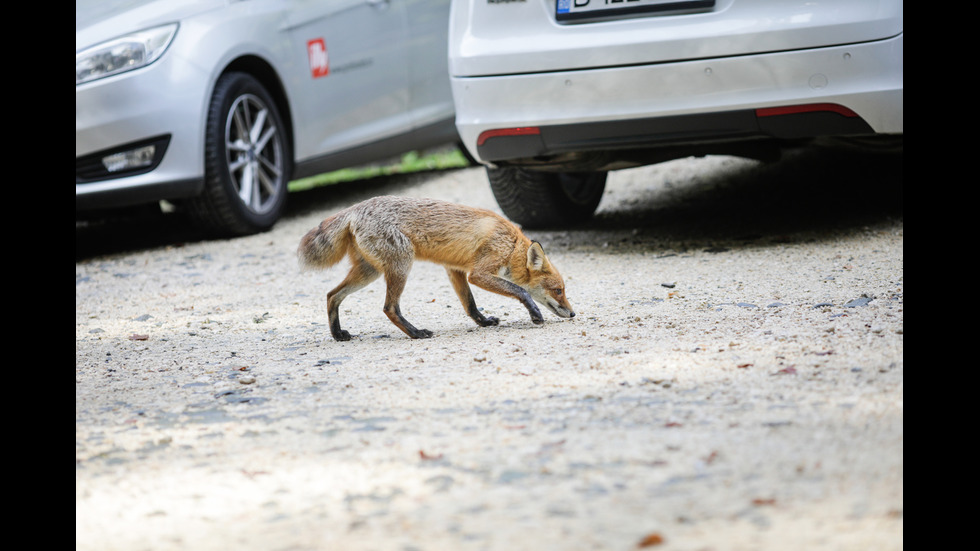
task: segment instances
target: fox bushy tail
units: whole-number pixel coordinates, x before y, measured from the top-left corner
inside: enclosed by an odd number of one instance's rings
[[[349,229],[349,221],[344,211],[322,221],[320,225],[308,232],[301,240],[297,253],[301,264],[306,268],[319,269],[324,269],[340,262],[348,252],[351,236]]]

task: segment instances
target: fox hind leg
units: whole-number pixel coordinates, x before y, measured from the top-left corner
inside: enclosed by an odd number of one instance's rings
[[[327,294],[328,317],[331,334],[336,341],[348,341],[351,337],[348,331],[341,329],[339,317],[339,307],[342,301],[349,295],[361,289],[379,277],[380,273],[361,256],[352,254],[351,258],[353,266],[343,281]]]
[[[485,317],[479,310],[476,304],[467,280],[467,275],[465,272],[451,268],[446,268],[447,273],[454,289],[468,315],[479,325],[483,327],[499,325],[499,320],[495,317]]]
[[[400,310],[399,301],[407,280],[408,269],[402,270],[393,270],[385,273],[385,279],[387,287],[386,297],[384,307],[384,312],[392,323],[410,337],[414,339],[429,338],[434,334],[430,331],[425,329],[418,329],[413,325],[401,314]]]

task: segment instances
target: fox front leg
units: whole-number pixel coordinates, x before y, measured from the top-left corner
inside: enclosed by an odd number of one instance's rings
[[[499,324],[498,318],[484,316],[479,310],[475,303],[475,301],[468,283],[466,273],[462,271],[451,268],[445,268],[456,293],[468,315],[481,327],[491,326],[495,326]]]
[[[539,325],[544,323],[543,317],[538,307],[528,291],[522,287],[512,282],[496,276],[477,273],[471,273],[469,277],[469,282],[485,290],[506,296],[510,296],[520,301],[528,309],[532,323]]]

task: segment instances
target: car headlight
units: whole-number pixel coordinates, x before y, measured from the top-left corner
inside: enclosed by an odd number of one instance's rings
[[[178,28],[177,22],[122,36],[93,46],[76,53],[76,85],[149,65],[161,56],[172,41]]]

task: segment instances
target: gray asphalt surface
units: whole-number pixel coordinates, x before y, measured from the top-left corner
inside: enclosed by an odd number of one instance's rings
[[[533,326],[519,303],[475,289],[477,304],[502,321],[499,327],[479,328],[464,314],[440,266],[416,263],[401,308],[410,321],[435,333],[431,340],[407,340],[382,314],[383,285],[380,281],[344,301],[343,316],[354,340],[340,344],[329,339],[324,296],[347,272],[343,265],[324,272],[300,272],[294,253],[300,237],[324,217],[363,198],[381,193],[436,197],[496,210],[480,168],[386,178],[296,195],[287,218],[269,233],[232,240],[201,240],[174,217],[140,219],[76,228],[76,550],[620,550],[647,548],[678,550],[890,550],[903,548],[903,220],[901,159],[811,150],[771,165],[730,158],[687,159],[613,174],[595,221],[582,228],[533,232],[564,276],[577,317]]]

